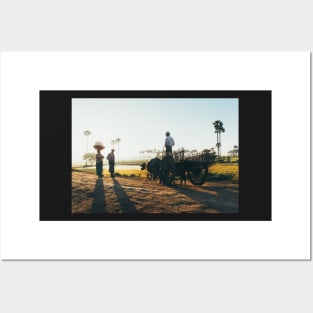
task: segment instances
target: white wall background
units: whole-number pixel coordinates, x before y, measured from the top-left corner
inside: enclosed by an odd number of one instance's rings
[[[116,262],[100,261],[0,261],[0,309],[4,312],[189,312],[296,312],[312,312],[313,306],[311,296],[313,277],[313,261],[200,261],[189,262],[151,261],[122,261]],[[98,50],[113,51],[302,51],[313,51],[313,22],[311,17],[312,7],[311,1],[276,3],[272,1],[222,1],[211,3],[207,1],[87,1],[11,1],[5,0],[0,3],[0,51],[68,51],[75,50],[94,51]],[[301,179],[301,172],[296,176]]]

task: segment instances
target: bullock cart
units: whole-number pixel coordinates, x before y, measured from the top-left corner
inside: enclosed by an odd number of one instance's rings
[[[150,160],[144,168],[148,170],[147,177],[148,180],[155,180],[159,179],[161,184],[162,183],[167,185],[174,184],[176,179],[180,179],[182,184],[183,180],[186,184],[187,177],[192,184],[197,185],[202,185],[206,181],[208,174],[208,170],[209,166],[215,162],[216,154],[208,152],[204,152],[195,154],[188,154],[183,151],[174,152],[171,154],[163,154],[162,159],[156,158]]]
[[[172,156],[174,161],[174,167],[173,171],[169,170],[169,180],[174,181],[177,176],[183,177],[187,177],[190,182],[194,185],[202,185],[206,181],[208,174],[208,170],[209,166],[215,162],[216,155],[212,153],[208,152],[204,152],[191,155],[185,154],[183,150],[179,152],[174,152]]]

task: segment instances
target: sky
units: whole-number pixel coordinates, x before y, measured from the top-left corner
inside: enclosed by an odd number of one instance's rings
[[[96,141],[102,141],[106,148],[101,152],[105,155],[109,153],[112,147],[111,143],[113,139],[120,138],[119,150],[115,144],[115,153],[119,160],[126,160],[143,157],[140,151],[151,149],[162,150],[164,146],[165,134],[168,130],[176,142],[173,151],[180,149],[201,151],[215,147],[217,141],[213,121],[222,120],[225,132],[221,134],[221,152],[223,156],[236,145],[239,146],[239,102],[237,98],[174,98],[170,99],[164,98],[117,98],[93,99],[83,98],[81,99],[72,99],[72,163],[82,162],[82,156],[87,152],[96,152],[93,146]],[[87,130],[91,131],[91,135],[87,137],[83,132]]]

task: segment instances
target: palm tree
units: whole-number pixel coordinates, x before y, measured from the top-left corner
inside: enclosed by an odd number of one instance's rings
[[[219,150],[221,146],[221,144],[222,143],[218,142],[216,144],[218,155],[219,157],[220,153],[219,151],[221,150]]]
[[[92,133],[88,130],[85,130],[87,131],[84,131],[84,135],[87,136],[87,149],[86,153],[88,153],[88,138],[91,134]],[[86,159],[86,168],[87,166],[87,157]]]
[[[111,140],[111,144],[113,147],[114,150],[114,146],[116,142],[113,138],[113,140]]]
[[[219,159],[221,155],[221,132],[225,132],[222,121],[218,120],[217,119],[214,123],[213,121],[213,125],[215,129],[215,133],[217,134],[217,143],[216,145],[217,149],[217,153]]]

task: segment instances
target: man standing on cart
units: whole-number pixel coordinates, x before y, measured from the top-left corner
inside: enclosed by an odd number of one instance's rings
[[[167,154],[172,154],[172,148],[175,144],[173,137],[171,136],[169,131],[167,131],[165,135],[166,135],[165,144],[166,154],[169,155]]]
[[[169,184],[173,182],[175,171],[175,167],[173,155],[172,148],[175,144],[175,142],[169,131],[167,131],[165,135],[166,135],[165,144],[164,142],[165,150],[165,163],[163,166],[163,172],[165,184]]]

